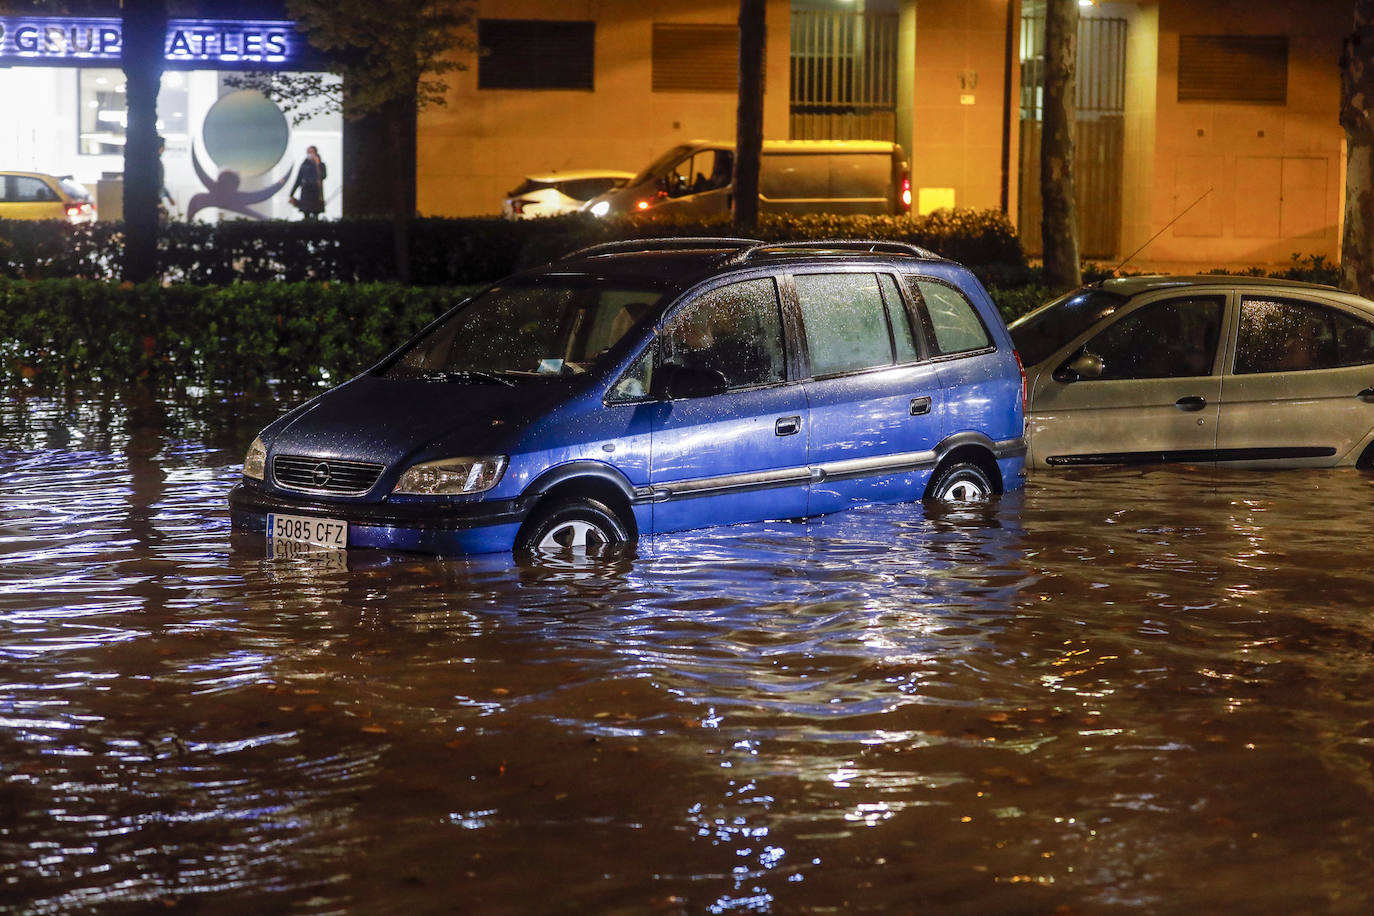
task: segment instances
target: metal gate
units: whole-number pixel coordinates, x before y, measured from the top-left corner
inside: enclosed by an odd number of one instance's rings
[[[1079,247],[1082,257],[1111,258],[1119,254],[1122,213],[1124,136],[1126,19],[1085,16],[1079,20],[1076,82],[1075,161]],[[1043,4],[1026,3],[1021,25],[1021,85],[1019,231],[1027,253],[1042,253],[1040,165],[1044,90],[1045,22]]]
[[[852,13],[792,10],[791,17],[790,138],[795,139],[865,139],[893,141],[895,133],[898,16],[894,14]]]

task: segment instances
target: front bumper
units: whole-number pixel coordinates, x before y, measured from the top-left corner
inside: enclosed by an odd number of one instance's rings
[[[459,503],[428,501],[409,503],[353,503],[280,496],[243,481],[232,488],[229,497],[231,526],[235,529],[265,536],[268,513],[279,513],[347,521],[349,546],[453,555],[511,551],[528,509],[514,500],[487,500]]]

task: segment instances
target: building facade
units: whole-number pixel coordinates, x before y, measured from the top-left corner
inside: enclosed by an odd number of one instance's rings
[[[1343,192],[1343,132],[1338,122],[1340,49],[1353,20],[1350,0],[1313,0],[1299,8],[1283,0],[1130,0],[1081,4],[1078,167],[1081,247],[1085,255],[1108,262],[1148,244],[1134,264],[1282,264],[1295,255],[1338,256]],[[738,1],[727,0],[479,0],[476,52],[463,54],[466,69],[451,76],[448,105],[420,113],[417,135],[417,206],[424,215],[495,214],[504,196],[528,174],[583,168],[639,169],[677,142],[734,138]],[[1038,249],[1038,131],[1043,0],[768,0],[764,134],[767,139],[881,139],[899,142],[909,157],[915,212],[952,206],[1003,209],[1020,228],[1029,249]]]

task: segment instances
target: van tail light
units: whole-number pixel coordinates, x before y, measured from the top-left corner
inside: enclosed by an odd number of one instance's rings
[[[95,213],[95,208],[91,203],[70,203],[65,205],[65,212],[68,219],[75,221]]]
[[[1028,406],[1028,378],[1021,358],[1018,351],[1013,348],[1013,353],[1017,364],[1021,379],[1022,397],[1023,416]]]
[[[910,213],[912,204],[912,192],[910,174],[904,171],[901,181],[901,211],[904,213]]]

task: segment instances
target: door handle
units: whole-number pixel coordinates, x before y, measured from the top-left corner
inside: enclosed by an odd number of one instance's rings
[[[799,416],[778,418],[775,423],[775,434],[778,436],[788,436],[796,434],[800,431],[801,425]]]
[[[910,404],[910,416],[918,416],[928,414],[931,409],[931,398],[924,396],[911,399]]]
[[[1175,406],[1181,410],[1188,412],[1194,412],[1202,410],[1206,405],[1206,398],[1198,396],[1187,396],[1177,400]]]
[[[1356,395],[1357,398],[1366,403],[1374,403],[1374,388],[1365,388]]]

